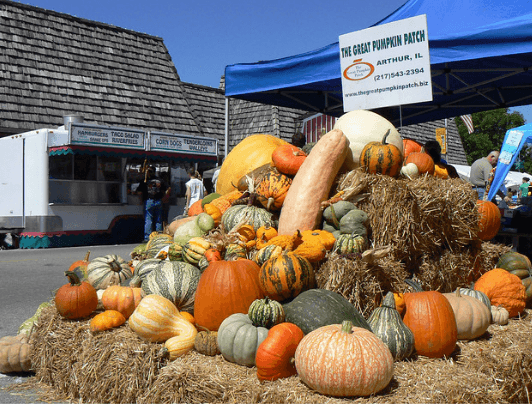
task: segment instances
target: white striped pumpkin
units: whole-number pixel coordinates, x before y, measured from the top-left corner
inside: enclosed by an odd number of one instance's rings
[[[128,263],[122,258],[113,254],[97,257],[90,262],[87,268],[87,281],[96,289],[105,289],[110,286],[115,285],[119,285],[126,280],[132,277],[133,273]]]
[[[135,272],[133,276],[130,281],[129,285],[132,287],[140,287],[143,281],[149,273],[163,266],[164,261],[154,258],[146,259],[140,262],[135,268]]]
[[[200,276],[200,272],[198,268],[190,264],[178,261],[163,261],[162,265],[148,274],[142,282],[143,293],[147,295],[155,294],[163,296],[173,302],[180,311],[193,312],[195,294]]]
[[[175,305],[167,299],[158,295],[148,295],[143,298],[129,319],[129,325],[132,330],[143,339],[152,342],[164,342],[174,337],[179,336],[183,343],[188,341],[189,350],[192,349],[197,331],[195,327],[181,315]],[[180,352],[186,351],[186,347],[180,344]]]

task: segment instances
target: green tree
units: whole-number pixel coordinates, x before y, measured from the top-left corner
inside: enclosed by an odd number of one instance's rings
[[[469,166],[476,160],[486,156],[493,150],[500,150],[507,130],[524,125],[525,121],[523,115],[518,112],[509,113],[507,108],[504,108],[482,112],[473,113],[472,117],[474,128],[474,132],[469,134],[465,125],[459,117],[455,118],[459,132],[466,155]],[[527,166],[527,162],[532,166],[531,158],[527,155],[525,162],[525,169]],[[522,157],[525,154],[523,149]]]

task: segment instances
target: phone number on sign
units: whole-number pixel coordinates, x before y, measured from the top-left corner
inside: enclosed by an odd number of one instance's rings
[[[389,73],[378,74],[374,76],[374,81],[384,80],[391,79],[399,77],[414,75],[422,73],[424,73],[424,68],[414,68],[416,69],[411,69]]]

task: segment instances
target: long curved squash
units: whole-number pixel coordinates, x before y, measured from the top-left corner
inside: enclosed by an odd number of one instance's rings
[[[278,235],[292,235],[298,230],[302,231],[315,229],[321,218],[320,203],[327,199],[334,180],[347,155],[349,148],[349,141],[341,130],[336,129],[327,133],[316,143],[296,174],[288,191],[280,214],[278,230]]]

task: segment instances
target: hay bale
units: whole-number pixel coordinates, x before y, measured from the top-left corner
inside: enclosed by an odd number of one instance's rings
[[[166,362],[160,355],[161,344],[142,342],[126,325],[98,336],[87,336],[88,321],[70,321],[61,319],[54,308],[47,308],[34,335],[35,350],[33,355],[36,377],[22,385],[11,386],[10,390],[24,390],[31,386],[39,389],[40,400],[68,400],[91,403],[236,403],[245,402],[268,403],[341,403],[354,401],[368,403],[403,402],[505,403],[528,402],[532,387],[532,354],[529,348],[532,328],[532,310],[526,309],[521,318],[512,318],[507,326],[491,325],[485,335],[475,341],[460,341],[450,359],[432,359],[415,356],[408,360],[395,363],[394,376],[389,386],[377,395],[364,398],[334,398],[318,394],[309,388],[296,376],[271,382],[258,382],[255,367],[244,367],[225,361],[222,356],[208,357],[193,351],[171,363]]]

